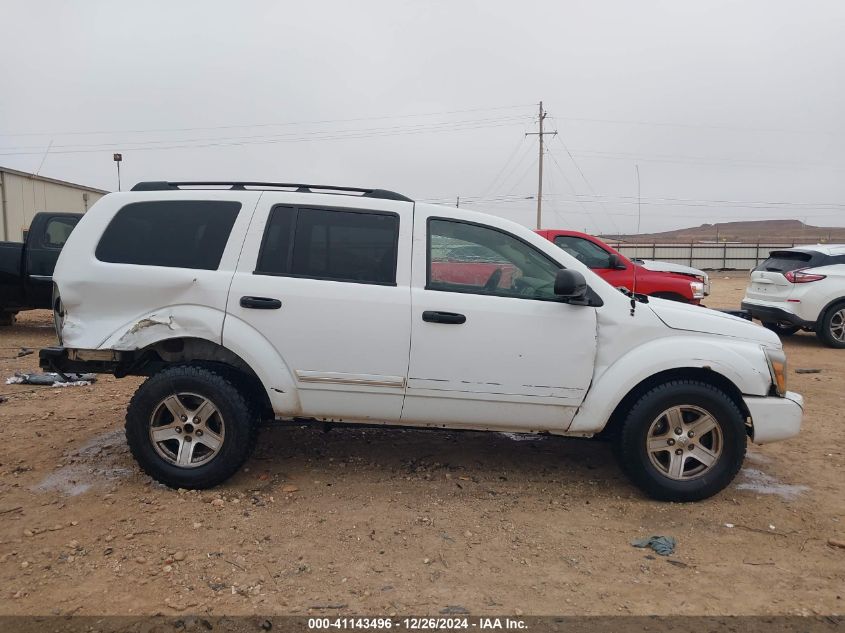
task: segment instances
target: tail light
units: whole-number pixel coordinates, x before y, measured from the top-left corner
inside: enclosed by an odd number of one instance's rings
[[[804,272],[807,269],[799,269],[784,273],[784,277],[790,282],[795,284],[800,283],[807,283],[825,279],[826,275],[808,273]]]

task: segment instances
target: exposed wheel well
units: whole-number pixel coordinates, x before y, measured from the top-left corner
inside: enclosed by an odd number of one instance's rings
[[[258,403],[263,418],[273,418],[273,410],[269,397],[260,379],[254,371],[245,361],[232,351],[220,345],[204,339],[192,338],[176,338],[160,341],[138,351],[129,373],[150,376],[169,366],[191,364],[214,368],[221,372],[240,389],[244,390],[248,398],[253,399]]]
[[[691,367],[686,368],[677,368],[657,373],[645,379],[630,390],[617,406],[611,416],[604,430],[599,435],[603,437],[613,437],[617,431],[625,415],[640,397],[655,386],[674,380],[696,380],[711,385],[720,389],[733,400],[747,420],[751,416],[743,400],[741,392],[734,383],[722,375],[710,369]],[[751,436],[751,428],[747,427],[747,432]]]

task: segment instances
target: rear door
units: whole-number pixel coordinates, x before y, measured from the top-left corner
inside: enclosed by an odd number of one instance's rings
[[[36,216],[37,226],[33,226],[27,235],[25,247],[25,259],[26,267],[23,280],[27,305],[36,308],[50,308],[52,293],[52,277],[58,257],[66,241],[79,221],[80,216],[76,214],[47,213]]]
[[[223,341],[228,341],[231,319],[239,319],[258,331],[283,360],[274,371],[293,375],[302,416],[357,421],[399,421],[407,374],[410,333],[410,256],[412,203],[378,199],[347,200],[346,196],[293,195],[265,192],[253,218],[229,295]]]

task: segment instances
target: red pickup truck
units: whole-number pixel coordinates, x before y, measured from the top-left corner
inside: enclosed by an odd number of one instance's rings
[[[617,251],[594,236],[574,231],[549,229],[536,231],[538,234],[560,247],[586,265],[613,286],[634,290],[634,274],[636,270],[636,292],[640,294],[697,304],[704,298],[709,282],[705,274],[693,269],[683,272],[674,272],[658,271],[647,268],[645,264],[633,262]],[[674,266],[677,270],[687,268],[682,266]]]

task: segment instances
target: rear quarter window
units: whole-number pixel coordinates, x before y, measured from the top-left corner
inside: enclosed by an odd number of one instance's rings
[[[755,270],[759,271],[774,272],[787,272],[798,269],[818,266],[827,264],[827,256],[821,253],[817,253],[806,251],[772,251],[767,259],[758,266]]]
[[[222,255],[241,206],[240,202],[226,201],[152,201],[127,204],[112,219],[102,236],[94,253],[98,260],[111,263],[216,270],[219,266]]]

